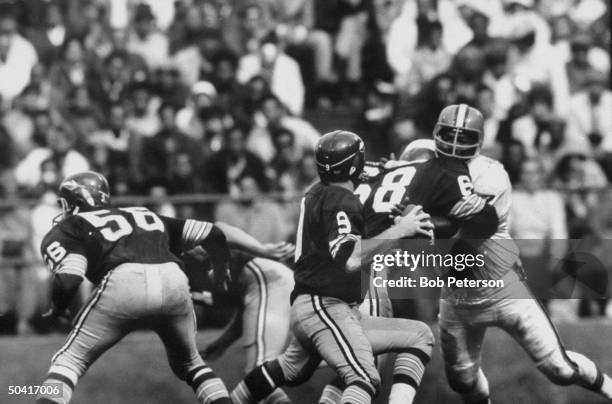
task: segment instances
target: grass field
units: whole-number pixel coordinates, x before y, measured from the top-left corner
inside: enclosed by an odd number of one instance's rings
[[[155,335],[147,332],[139,332],[129,336],[95,363],[78,385],[74,397],[73,403],[104,404],[195,403],[191,389],[173,376],[166,361],[162,346]],[[534,369],[530,360],[513,340],[498,330],[492,328],[487,335],[484,351],[484,368],[490,381],[493,403],[500,404],[557,403],[562,404],[577,403],[604,403],[596,394],[574,387],[563,388],[554,386]],[[53,335],[21,338],[0,337],[0,404],[33,402],[33,397],[7,396],[8,385],[30,385],[39,383],[47,370],[48,362],[52,354],[63,342],[63,335]],[[604,371],[612,372],[612,323],[583,322],[578,324],[560,326],[559,330],[568,348],[584,353],[598,362]],[[417,397],[417,403],[459,403],[458,398],[447,386],[439,351],[437,347]],[[220,360],[210,363],[231,389],[241,377],[242,357],[239,344],[235,344]],[[328,369],[321,369],[307,385],[288,391],[295,403],[304,404],[314,403],[323,385],[332,376]],[[198,339],[201,346],[214,337],[214,332],[200,332]],[[383,404],[386,400],[381,397],[378,402]]]

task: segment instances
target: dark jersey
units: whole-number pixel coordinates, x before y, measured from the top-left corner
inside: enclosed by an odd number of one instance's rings
[[[214,294],[213,302],[237,306],[242,304],[245,286],[240,283],[241,276],[247,264],[255,258],[253,255],[236,250],[230,250],[230,259],[229,266],[231,274],[231,282],[229,282],[227,292],[222,293],[217,291],[214,287],[208,275],[209,271],[212,267],[208,256],[203,249],[196,248],[188,253],[182,255],[181,258],[184,264],[184,269],[188,277],[191,290],[197,292],[210,292]]]
[[[360,238],[364,231],[363,207],[357,196],[347,189],[338,186],[316,183],[307,192],[302,200],[296,242],[295,288],[292,294],[292,301],[298,294],[310,294],[334,297],[350,302],[361,301],[361,272],[347,273],[345,268],[335,263],[334,258],[341,249],[349,243],[353,243]]]
[[[407,163],[400,166],[380,171],[376,176],[361,184],[356,188],[354,193],[359,197],[363,205],[365,224],[365,238],[369,238],[374,237],[386,230],[394,224],[393,219],[389,219],[389,214],[394,206],[402,201],[408,193],[408,188],[418,168],[423,163]]]
[[[452,158],[432,158],[419,166],[409,186],[410,203],[423,206],[424,211],[433,216],[447,217],[464,220],[483,209],[486,201],[474,193],[470,175],[466,161]]]
[[[206,236],[212,227],[211,223],[188,220],[181,220],[160,216],[143,207],[129,207],[125,208],[113,208],[84,212],[66,218],[52,228],[44,238],[40,248],[43,258],[54,274],[64,259],[73,253],[83,257],[87,260],[87,271],[83,275],[96,285],[111,270],[123,263],[154,263],[175,262],[182,265],[178,257],[181,251],[189,248],[189,243]]]

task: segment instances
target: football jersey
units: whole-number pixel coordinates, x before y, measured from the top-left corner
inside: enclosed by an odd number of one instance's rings
[[[466,220],[484,208],[486,201],[473,192],[473,187],[467,162],[460,159],[439,157],[430,159],[419,166],[409,186],[410,203],[422,206],[424,211],[433,216],[440,216],[453,218],[461,220]]]
[[[295,287],[291,297],[292,301],[300,294],[310,294],[338,298],[348,302],[357,302],[362,300],[361,285],[361,271],[347,273],[345,268],[334,263],[334,257],[344,243],[354,242],[360,238],[364,230],[363,208],[357,196],[347,189],[333,185],[328,185],[318,182],[309,189],[301,200],[300,213],[296,240],[295,265],[294,275],[295,281]]]
[[[490,298],[511,298],[522,297],[522,293],[512,291],[514,286],[522,277],[519,249],[510,236],[508,223],[510,214],[512,198],[512,187],[507,173],[502,164],[495,160],[484,156],[478,156],[470,161],[468,165],[474,188],[474,192],[487,200],[495,209],[499,219],[499,223],[495,234],[481,245],[479,249],[484,256],[484,271],[474,272],[476,278],[504,280],[505,288],[475,289],[471,292],[471,297]]]
[[[418,168],[423,163],[404,163],[393,168],[381,170],[376,176],[357,186],[354,192],[360,199],[364,209],[365,231],[365,238],[369,238],[374,237],[386,230],[394,224],[393,219],[389,219],[389,214],[394,206],[402,201],[408,192],[408,188]]]
[[[253,255],[236,250],[230,250],[230,258],[229,267],[231,275],[231,280],[228,284],[228,290],[225,292],[219,292],[214,287],[208,275],[209,271],[212,267],[208,255],[196,249],[180,256],[184,264],[184,270],[188,277],[191,290],[198,292],[209,292],[214,293],[214,302],[220,302],[236,306],[242,304],[243,293],[245,285],[240,284],[241,275],[248,263],[256,257]]]
[[[175,262],[182,266],[178,256],[190,241],[198,240],[209,232],[213,224],[191,220],[181,220],[160,216],[143,207],[128,207],[124,208],[112,208],[83,212],[67,217],[51,229],[44,238],[40,248],[44,260],[50,268],[55,273],[66,256],[74,253],[86,258],[88,267],[84,276],[96,285],[108,272],[123,263],[154,263]]]

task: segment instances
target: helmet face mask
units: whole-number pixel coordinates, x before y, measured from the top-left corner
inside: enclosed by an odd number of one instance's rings
[[[461,159],[471,159],[475,157],[479,154],[483,139],[483,133],[484,119],[479,111],[464,104],[448,106],[441,112],[434,130],[433,136],[435,143],[436,154]]]

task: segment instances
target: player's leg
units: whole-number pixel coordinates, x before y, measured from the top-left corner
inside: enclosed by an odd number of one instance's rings
[[[234,389],[231,394],[232,401],[236,404],[253,404],[265,399],[281,387],[287,385],[291,386],[300,384],[308,380],[321,361],[320,357],[310,349],[305,348],[298,339],[294,337],[285,351],[279,358],[265,362],[248,373],[244,380],[239,383]]]
[[[413,400],[424,373],[425,367],[429,361],[434,343],[434,337],[430,328],[423,322],[413,320],[376,317],[363,315],[361,319],[362,326],[375,354],[392,352],[397,353],[394,365],[393,378],[393,384],[389,398],[389,403],[411,403]]]
[[[391,300],[386,288],[378,288],[374,287],[372,282],[370,282],[370,288],[366,294],[364,300],[359,307],[359,311],[363,314],[369,316],[391,318],[393,317],[393,310]],[[324,388],[319,399],[319,403],[328,404],[339,404],[344,388],[341,379],[337,378],[327,384]],[[386,368],[386,364],[390,357],[386,354],[382,354],[375,357],[375,362],[379,371]],[[386,277],[386,271],[380,274]]]
[[[57,394],[40,394],[37,399],[37,403],[68,403],[79,379],[99,356],[115,344],[126,334],[130,331],[129,320],[123,319],[113,315],[117,304],[118,293],[117,280],[112,278],[109,273],[95,290],[90,298],[83,306],[74,320],[74,327],[64,344],[52,357],[50,368],[43,385],[61,385],[61,393],[59,398]],[[134,292],[138,293],[136,287]]]
[[[612,381],[608,375],[603,374],[597,366],[588,358],[578,353],[565,350],[554,326],[537,300],[533,299],[508,299],[500,302],[500,326],[517,340],[535,362],[538,369],[548,377],[554,384],[565,385],[576,384],[588,389],[599,393],[608,398],[612,398]]]
[[[222,380],[205,364],[198,351],[196,341],[196,320],[189,291],[188,281],[184,273],[174,264],[163,264],[159,271],[159,277],[149,276],[147,280],[154,285],[148,289],[159,289],[162,293],[163,298],[159,314],[150,318],[149,325],[159,336],[164,343],[171,368],[178,378],[187,382],[193,389],[197,398],[201,403],[212,404],[231,404],[228,391]]]
[[[481,348],[486,330],[486,326],[478,322],[476,318],[472,318],[473,322],[469,322],[470,315],[463,316],[459,313],[461,309],[441,299],[439,319],[441,347],[445,364],[445,370],[448,382],[451,388],[460,395],[465,403],[489,403],[489,384],[480,366],[481,360]]]
[[[275,261],[259,258],[255,258],[246,265],[242,276],[246,289],[244,297],[243,332],[242,336],[246,354],[245,369],[247,373],[257,366],[280,356],[287,345],[290,334],[290,307],[287,303],[293,286],[293,275],[290,269]],[[277,404],[291,402],[283,390],[277,389],[265,399],[267,404]]]

